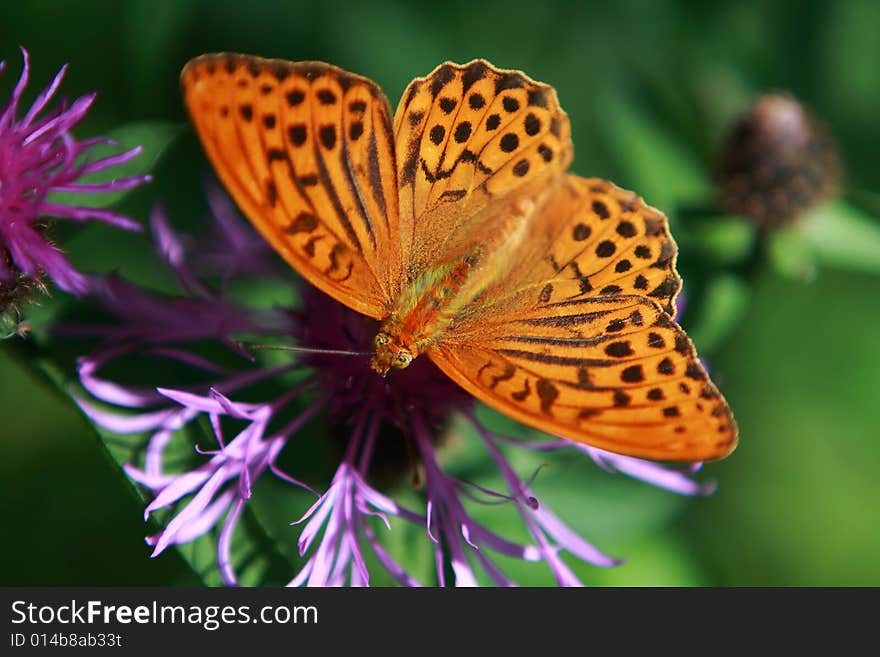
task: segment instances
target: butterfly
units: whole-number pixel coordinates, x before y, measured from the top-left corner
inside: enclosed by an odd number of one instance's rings
[[[655,459],[696,461],[724,457],[736,446],[737,429],[728,406],[697,357],[693,344],[673,318],[680,280],[675,268],[677,249],[664,214],[609,182],[567,173],[573,154],[569,122],[553,88],[516,71],[498,69],[482,59],[460,65],[445,63],[408,86],[395,113],[375,82],[324,62],[295,62],[221,52],[191,59],[180,74],[184,100],[199,138],[221,181],[249,220],[284,259],[308,281],[346,306],[380,322],[370,365],[380,374],[405,367],[423,353],[454,381],[485,404],[532,427],[616,453]]]

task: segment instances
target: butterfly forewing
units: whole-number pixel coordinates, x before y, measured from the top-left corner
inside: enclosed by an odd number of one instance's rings
[[[569,123],[551,87],[536,82],[517,71],[498,70],[481,59],[463,65],[443,64],[426,77],[414,80],[406,90],[396,112],[394,126],[396,144],[401,215],[412,224],[412,264],[415,271],[430,266],[429,257],[438,260],[451,259],[466,245],[491,232],[513,198],[531,198],[544,183],[566,169],[572,158]]]
[[[357,311],[379,319],[384,316],[401,280],[395,161],[388,102],[373,82],[324,63],[294,63],[236,55],[202,55],[185,66],[181,79],[186,104],[204,147],[221,180],[249,219],[289,264],[318,287]]]

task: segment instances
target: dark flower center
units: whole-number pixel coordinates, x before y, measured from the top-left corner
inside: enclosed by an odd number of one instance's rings
[[[328,419],[334,430],[330,432],[341,451],[347,444],[351,426],[362,413],[370,413],[382,419],[370,461],[370,474],[383,478],[395,478],[416,472],[415,450],[411,441],[410,415],[418,412],[435,431],[433,435],[442,436],[453,410],[470,406],[472,398],[447,377],[427,358],[416,359],[409,367],[380,376],[370,366],[370,356],[344,356],[325,354],[309,354],[303,361],[314,368],[321,392],[328,402]],[[351,310],[309,285],[303,291],[303,307],[296,337],[300,345],[307,348],[355,351],[370,354],[379,324]]]

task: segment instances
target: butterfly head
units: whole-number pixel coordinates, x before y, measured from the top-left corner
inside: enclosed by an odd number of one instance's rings
[[[385,331],[380,331],[374,339],[374,353],[370,366],[377,372],[384,375],[391,369],[404,369],[409,366],[415,356],[412,350],[401,344],[400,340]]]

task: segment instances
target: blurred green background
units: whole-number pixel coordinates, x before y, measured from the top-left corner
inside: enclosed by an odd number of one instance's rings
[[[176,80],[184,61],[202,52],[228,50],[285,58],[326,60],[377,80],[394,104],[407,83],[445,61],[482,57],[554,85],[573,125],[576,173],[607,178],[638,192],[677,221],[677,210],[711,198],[712,163],[726,125],[759,92],[784,89],[800,98],[836,135],[846,167],[846,191],[866,215],[879,190],[880,4],[873,0],[825,2],[537,2],[349,3],[130,0],[117,2],[72,1],[0,3],[0,55],[9,68],[0,81],[0,105],[20,72],[19,44],[29,48],[33,63],[30,99],[66,61],[72,65],[61,92],[71,98],[96,88],[101,96],[76,135],[101,134],[132,120],[184,121]],[[721,485],[713,497],[688,501],[623,480],[556,511],[604,549],[629,561],[618,570],[579,570],[587,583],[621,585],[880,585],[878,378],[880,374],[880,251],[863,246],[858,258],[847,258],[845,234],[843,250],[819,261],[811,281],[793,280],[785,266],[751,265],[747,279],[734,272],[710,279],[704,256],[723,258],[733,248],[722,235],[720,251],[689,260],[689,234],[680,236],[685,284],[709,299],[684,317],[740,423],[741,445],[731,457],[704,470]],[[0,583],[7,585],[113,584],[152,585],[198,583],[195,576],[173,550],[152,561],[143,542],[142,504],[123,481],[76,409],[0,348],[0,416],[3,428],[0,485],[5,540],[0,541]],[[154,198],[168,199],[175,223],[196,225],[205,212],[199,180],[208,167],[187,130],[158,166],[156,183],[127,197],[123,209],[144,223]],[[133,254],[120,269],[135,280],[152,280],[151,262],[141,238],[91,226],[68,243],[73,260],[83,269],[105,272],[117,267],[120,250]],[[607,521],[628,500],[630,517],[617,523]],[[783,241],[781,262],[794,247]],[[578,494],[579,481],[564,480]]]

